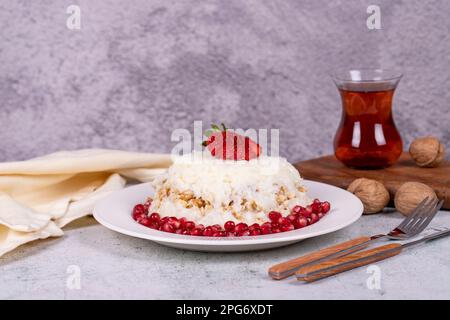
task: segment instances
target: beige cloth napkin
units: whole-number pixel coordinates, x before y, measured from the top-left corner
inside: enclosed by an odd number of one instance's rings
[[[0,256],[27,242],[48,237],[63,235],[62,227],[74,220],[91,213],[96,202],[113,191],[121,189],[126,185],[127,180],[149,181],[156,175],[163,173],[171,163],[171,155],[163,154],[137,153],[122,151],[98,149],[59,152],[26,161],[4,163],[0,163]]]

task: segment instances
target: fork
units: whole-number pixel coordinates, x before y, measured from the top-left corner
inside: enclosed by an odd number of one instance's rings
[[[415,236],[422,232],[429,224],[439,210],[443,203],[443,201],[438,202],[435,198],[431,199],[427,197],[421,201],[407,217],[395,228],[386,234],[378,234],[369,237],[365,236],[354,239],[310,253],[300,257],[272,266],[269,270],[269,276],[276,280],[281,280],[294,274],[299,268],[325,261],[331,259],[344,256],[368,247],[370,245],[383,239],[398,240],[404,240]]]

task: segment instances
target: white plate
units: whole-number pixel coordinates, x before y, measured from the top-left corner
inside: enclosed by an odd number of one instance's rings
[[[110,229],[124,234],[153,241],[166,246],[190,250],[203,251],[229,252],[259,250],[284,246],[305,239],[329,233],[343,228],[355,222],[362,214],[363,206],[360,200],[352,194],[342,189],[322,183],[305,180],[304,183],[308,190],[308,195],[312,198],[317,198],[331,202],[331,211],[318,222],[310,226],[297,230],[275,234],[234,238],[222,238],[187,236],[157,231],[141,225],[134,221],[131,215],[132,209],[135,204],[145,202],[146,198],[153,195],[153,188],[149,183],[139,184],[114,193],[98,203],[93,212],[95,219],[100,223]]]

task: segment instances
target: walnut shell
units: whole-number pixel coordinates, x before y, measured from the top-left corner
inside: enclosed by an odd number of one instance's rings
[[[406,182],[396,192],[394,201],[396,209],[404,215],[409,215],[414,208],[424,199],[427,197],[430,199],[437,199],[437,196],[433,189],[426,185],[422,183],[416,182]]]
[[[437,167],[441,163],[445,156],[445,150],[444,146],[437,138],[433,137],[422,137],[414,140],[410,145],[409,152],[412,158],[418,166],[423,167]]]
[[[356,195],[362,202],[364,206],[364,214],[370,214],[379,212],[383,210],[389,202],[390,198],[388,191],[383,184],[375,180],[368,179],[364,178],[360,178],[355,180],[351,183],[347,189],[350,192]]]

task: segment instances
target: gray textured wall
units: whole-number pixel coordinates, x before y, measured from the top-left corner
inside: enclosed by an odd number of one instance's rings
[[[157,152],[171,150],[170,133],[174,127],[192,128],[192,120],[223,121],[235,127],[281,128],[281,152],[291,160],[302,159],[332,152],[331,141],[339,121],[341,109],[337,91],[327,74],[330,69],[340,66],[370,66],[397,67],[405,72],[395,98],[395,119],[407,144],[417,135],[433,134],[443,139],[448,148],[450,139],[449,91],[450,69],[450,0],[410,0],[405,1],[371,0],[282,0],[173,1],[165,0],[32,1],[0,0],[0,160],[18,160],[62,149],[101,147]],[[366,7],[371,4],[381,5],[383,30],[368,30],[366,26]],[[66,7],[71,4],[79,4],[82,11],[81,31],[72,31],[66,28]]]

